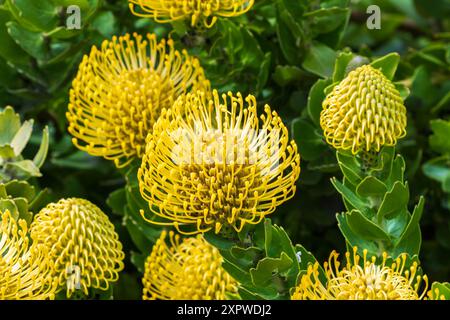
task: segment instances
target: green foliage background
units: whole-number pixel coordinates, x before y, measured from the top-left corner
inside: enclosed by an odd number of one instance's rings
[[[126,0],[0,0],[0,108],[11,105],[26,119],[35,118],[35,129],[24,157],[29,159],[38,150],[41,139],[41,130],[48,124],[50,136],[49,156],[41,170],[43,177],[31,181],[39,189],[48,188],[47,202],[70,196],[83,197],[92,201],[109,214],[118,231],[127,255],[126,268],[114,290],[115,298],[140,298],[142,265],[160,231],[145,223],[138,215],[138,208],[146,208],[146,203],[138,197],[134,172],[118,172],[110,162],[90,156],[74,147],[67,132],[66,112],[70,85],[83,55],[88,53],[92,45],[99,45],[105,39],[128,32],[154,32],[160,37],[172,37],[180,49],[185,48],[193,55],[198,56],[213,86],[221,91],[231,90],[256,95],[261,107],[266,103],[279,112],[297,143],[302,157],[300,177],[296,196],[278,209],[271,217],[273,223],[284,227],[293,243],[302,243],[303,256],[308,256],[306,248],[323,262],[332,250],[345,251],[345,241],[337,226],[336,213],[344,211],[341,197],[330,181],[331,177],[341,178],[335,152],[325,144],[318,121],[325,88],[343,76],[349,64],[367,63],[385,55],[399,63],[393,79],[404,97],[408,113],[408,133],[396,149],[405,158],[410,193],[408,207],[411,212],[422,194],[426,199],[421,225],[423,242],[420,257],[423,268],[433,281],[450,280],[450,19],[450,0],[359,0],[258,0],[248,14],[232,19],[220,19],[212,29],[196,30],[183,22],[163,25],[133,16]],[[82,11],[82,30],[65,29],[67,5],[79,5]],[[370,30],[366,27],[367,7],[374,4],[381,8],[381,30]],[[287,275],[289,281],[296,283],[292,275]],[[261,288],[266,285],[261,278]],[[387,54],[397,52],[399,56]]]

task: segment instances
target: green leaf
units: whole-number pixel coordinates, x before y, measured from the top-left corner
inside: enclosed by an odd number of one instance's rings
[[[143,274],[145,270],[145,263],[147,256],[148,253],[142,254],[138,253],[134,251],[130,251],[130,259],[132,263],[138,270],[141,274]]]
[[[400,244],[406,240],[414,231],[418,229],[420,232],[419,223],[423,212],[425,200],[423,196],[421,197],[420,198],[419,203],[414,207],[413,213],[409,222],[399,241],[399,245]],[[413,247],[417,248],[417,252],[409,253],[412,254],[418,254],[420,246],[420,242]]]
[[[34,164],[39,168],[43,165],[47,156],[49,145],[49,133],[47,125],[43,130],[42,138],[41,141],[40,146],[38,151],[33,159]]]
[[[16,220],[19,218],[19,212],[14,200],[10,199],[0,199],[0,212],[3,213],[7,210],[10,212],[12,218]]]
[[[352,185],[357,186],[361,182],[363,178],[363,174],[361,171],[361,166],[356,157],[350,153],[346,152],[338,151],[336,155],[340,168],[346,180],[348,180]]]
[[[300,153],[303,159],[308,160],[313,160],[319,157],[323,154],[326,149],[326,145],[323,140],[322,136],[316,133],[316,128],[306,120],[299,118],[297,118],[292,121],[291,126],[292,133],[295,140],[299,148]]]
[[[394,218],[396,214],[400,213],[402,209],[403,209],[407,206],[409,199],[409,192],[407,184],[404,184],[398,180],[394,185],[391,191],[386,193],[380,206],[377,213],[377,220],[380,221],[385,218],[389,219]]]
[[[367,176],[357,187],[356,191],[359,196],[363,198],[368,197],[382,197],[387,190],[386,185],[374,176]]]
[[[286,12],[282,10],[278,10],[277,29],[276,29],[281,50],[284,56],[289,63],[295,65],[298,61],[300,57],[299,50],[301,38],[295,36],[295,35],[290,29],[288,24],[290,21],[291,25],[296,24]],[[288,23],[285,22],[288,21]]]
[[[140,251],[141,252],[146,253],[150,253],[153,245],[153,243],[149,238],[145,236],[141,226],[133,219],[128,215],[127,214],[124,218],[124,222],[130,236],[133,241],[133,242]]]
[[[235,262],[235,260],[228,251],[221,251],[221,254],[224,260],[222,264],[222,266],[227,272],[227,273],[242,285],[251,285],[252,282],[250,274],[240,266],[238,266]]]
[[[342,196],[351,207],[347,208],[350,212],[352,209],[356,209],[363,213],[364,217],[369,215],[369,210],[370,204],[368,200],[359,198],[355,193],[335,178],[332,178],[331,181],[334,186],[336,189]]]
[[[33,32],[28,30],[24,28],[14,21],[11,21],[7,23],[8,32],[17,44],[27,53],[36,59],[41,60],[46,58],[48,53],[44,42],[44,35],[39,32]]]
[[[13,148],[16,156],[20,155],[27,144],[31,136],[33,128],[33,120],[27,120],[29,121],[25,121],[17,132],[12,141],[11,140],[11,145]]]
[[[267,255],[269,253],[271,249],[272,237],[273,228],[272,223],[270,219],[265,219],[264,222],[264,237],[265,241],[264,244],[264,248]]]
[[[11,19],[9,12],[4,9],[0,7],[0,37],[1,41],[0,50],[0,56],[4,58],[5,60],[15,64],[19,64],[22,65],[28,63],[29,59],[27,55],[13,40],[8,33],[6,25]]]
[[[37,2],[33,0],[6,0],[5,3],[18,22],[31,31],[49,31],[56,27],[58,20],[58,14],[57,7],[49,0],[41,0]]]
[[[450,92],[448,92],[445,96],[440,99],[436,105],[432,108],[431,112],[435,114],[441,110],[443,108],[450,105]]]
[[[3,145],[5,146],[0,146],[0,158],[9,159],[13,158],[15,157],[15,153],[13,148],[9,145]]]
[[[450,283],[446,282],[442,283],[437,282],[433,282],[431,289],[432,298],[436,300],[450,300]]]
[[[204,236],[205,240],[220,250],[228,251],[229,250],[234,246],[234,241],[229,239],[227,239],[219,235],[215,234],[215,232],[209,232],[204,234]]]
[[[411,89],[413,93],[413,96],[420,98],[424,104],[428,106],[431,103],[435,100],[436,94],[436,90],[431,82],[431,78],[429,73],[427,69],[424,65],[420,65],[420,66],[416,68],[412,77],[412,82]]]
[[[282,5],[283,4],[286,11],[291,12],[294,17],[302,17],[307,7],[307,3],[303,1],[291,0],[281,0]]]
[[[242,28],[241,30],[243,45],[243,47],[239,54],[240,62],[243,66],[250,67],[260,70],[262,61],[264,61],[265,57],[259,43],[251,32],[246,28]]]
[[[338,82],[344,79],[347,74],[347,67],[350,62],[354,57],[353,53],[349,52],[340,52],[337,56],[332,79],[333,82]]]
[[[314,43],[309,49],[301,66],[306,70],[314,74],[324,78],[329,78],[333,76],[334,67],[336,56],[336,52],[327,46],[323,44],[319,43]]]
[[[400,97],[403,99],[401,100],[406,100],[410,94],[410,90],[409,89],[404,83],[396,82],[394,84],[396,89],[399,91]]]
[[[19,219],[24,219],[28,226],[31,223],[33,215],[28,209],[28,202],[26,198],[16,198],[13,200],[18,210],[19,214]]]
[[[33,212],[39,212],[39,211],[53,200],[50,192],[48,188],[41,190],[29,205],[29,210]]]
[[[443,190],[447,180],[448,180],[450,176],[450,172],[449,161],[450,161],[447,156],[443,156],[431,160],[424,164],[422,168],[424,174],[430,178],[435,180],[441,182]]]
[[[302,245],[298,244],[295,247],[296,252],[297,260],[299,264],[299,268],[302,272],[303,271],[307,270],[308,266],[311,265],[315,264],[317,261],[313,254],[305,249]],[[324,283],[326,282],[326,278],[325,273],[321,265],[319,263],[319,277],[320,281]]]
[[[285,271],[290,268],[293,262],[291,258],[284,252],[282,252],[279,258],[275,258],[267,257],[260,260],[255,268],[251,268],[250,271],[252,282],[258,287],[264,287],[269,285],[272,280],[272,277],[276,275]]]
[[[381,228],[371,221],[362,215],[360,211],[354,210],[345,214],[344,217],[347,224],[352,231],[362,239],[372,240],[376,240],[389,241],[390,239],[388,235]]]
[[[53,158],[50,162],[54,165],[58,167],[70,168],[74,169],[83,170],[93,169],[98,168],[100,160],[96,157],[94,157],[82,151],[76,151],[69,155],[62,158]]]
[[[371,66],[375,68],[380,70],[389,80],[393,80],[398,64],[400,60],[400,55],[394,52],[379,58],[375,60],[371,63]]]
[[[5,165],[5,169],[11,171],[15,177],[22,179],[27,179],[30,177],[38,177],[42,176],[42,175],[39,170],[31,160],[22,160],[20,161],[14,162],[10,162]]]
[[[124,210],[124,208],[127,202],[126,193],[126,192],[125,188],[121,188],[117,190],[116,190],[109,194],[109,195],[106,201],[107,205],[112,209],[112,212],[118,215],[124,215],[125,208]]]
[[[238,292],[242,300],[264,300],[264,298],[253,292],[243,287],[239,287]]]
[[[14,198],[15,198],[19,197],[26,198],[28,202],[30,202],[34,199],[36,191],[35,192],[35,187],[31,185],[25,181],[16,180],[12,180],[4,184],[5,190],[8,195]]]
[[[0,146],[7,145],[5,144],[10,144],[16,134],[19,130],[21,126],[20,117],[19,115],[15,113],[14,109],[8,105],[4,110],[0,112]]]
[[[260,66],[260,71],[259,71],[257,80],[256,89],[257,92],[262,92],[262,91],[268,80],[271,63],[271,56],[272,56],[270,52],[267,52],[265,56],[263,61]]]
[[[430,146],[433,150],[442,154],[450,154],[450,121],[446,121],[441,119],[431,120],[430,124],[433,134],[429,137],[430,142]]]
[[[397,181],[402,182],[404,181],[405,163],[404,159],[401,155],[397,155],[392,163],[392,167],[391,168],[390,173],[387,179],[383,180],[389,190],[392,189],[393,186]]]
[[[305,73],[299,68],[295,66],[277,66],[273,75],[273,80],[279,85],[283,87],[288,85],[294,82],[299,81],[304,77]]]
[[[349,226],[346,220],[346,212],[341,214],[337,214],[336,217],[338,221],[338,226],[346,240],[351,247],[357,246],[359,248],[364,248],[368,250],[369,254],[374,255],[378,255],[385,249],[379,247],[379,243],[375,241],[371,241],[362,237],[354,232]]]
[[[330,33],[346,22],[347,17],[349,12],[348,8],[331,7],[329,8],[323,8],[313,11],[304,14],[304,18],[307,18],[311,23],[311,28],[313,33],[318,34]]]
[[[94,29],[98,30],[101,35],[105,37],[109,38],[118,33],[119,32],[118,28],[117,21],[114,15],[111,11],[106,11],[100,13],[95,17],[91,23],[91,25]]]
[[[319,79],[311,88],[309,93],[307,107],[308,114],[316,126],[320,126],[320,114],[322,110],[322,103],[325,98],[325,94],[324,92],[325,88],[333,82],[329,79]]]

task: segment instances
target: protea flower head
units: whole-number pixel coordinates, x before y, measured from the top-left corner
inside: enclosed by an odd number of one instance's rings
[[[327,142],[335,148],[345,150],[351,149],[353,155],[362,152],[378,152],[382,146],[394,146],[399,138],[405,136],[407,119],[406,110],[399,92],[391,81],[384,76],[381,71],[369,65],[364,65],[352,71],[337,85],[333,89],[323,102],[323,109],[321,113],[320,122]]]
[[[75,290],[79,289],[88,296],[88,288],[107,290],[110,284],[118,279],[119,273],[124,268],[122,245],[119,241],[113,225],[105,214],[96,206],[87,200],[75,198],[61,199],[56,203],[50,203],[35,216],[30,228],[31,237],[34,243],[47,248],[49,257],[54,263],[54,270],[52,275],[58,282],[60,289],[66,288],[68,298]]]
[[[17,221],[13,218],[7,209],[4,213],[0,212],[0,300],[33,299],[41,300],[54,298],[57,285],[51,276],[53,266],[51,261],[48,257],[48,253],[44,248],[32,245],[30,243],[27,232],[27,225],[25,221],[21,219]]]
[[[388,258],[386,253],[383,254],[381,265],[376,263],[376,257],[367,258],[367,249],[363,251],[363,260],[357,253],[357,248],[355,247],[352,254],[346,252],[346,264],[342,266],[338,260],[338,255],[334,250],[331,254],[328,261],[324,264],[324,268],[326,279],[326,283],[321,283],[318,263],[309,266],[306,272],[302,277],[292,296],[293,300],[416,300],[421,299],[425,296],[428,285],[428,279],[426,275],[422,276],[418,274],[418,265],[415,261],[410,267],[406,267],[406,254],[402,254],[397,258],[388,262]],[[420,294],[420,290],[422,279],[425,283],[425,287]]]
[[[169,108],[177,97],[192,89],[209,90],[209,84],[197,59],[190,56],[184,50],[180,52],[174,49],[173,40],[162,40],[158,42],[155,34],[147,34],[146,38],[136,34],[132,36],[127,35],[119,37],[113,37],[111,41],[104,41],[100,49],[93,46],[89,56],[85,55],[72,86],[67,116],[69,124],[68,130],[73,136],[73,142],[78,148],[96,156],[100,156],[114,161],[117,167],[127,166],[134,158],[141,158],[145,148],[145,138],[163,108]]]
[[[153,19],[158,22],[163,23],[189,18],[192,26],[203,25],[209,28],[213,26],[217,20],[217,17],[234,17],[246,13],[254,5],[254,0],[165,0],[129,0],[129,5],[133,14],[140,17],[148,17]],[[140,7],[137,12],[135,7]]]
[[[222,257],[217,249],[205,241],[202,236],[180,239],[179,235],[169,232],[169,238],[164,230],[154,246],[150,255],[147,259],[145,265],[145,271],[143,279],[143,300],[150,300],[158,299],[165,300],[223,300],[227,298],[227,294],[235,294],[237,291],[237,283],[222,267]]]
[[[193,233],[206,232],[213,229],[217,234],[223,226],[240,231],[246,223],[257,224],[267,215],[273,212],[277,206],[289,199],[294,195],[296,189],[295,184],[300,172],[300,159],[295,142],[289,140],[288,132],[280,117],[266,105],[263,114],[258,118],[256,98],[250,94],[244,99],[240,93],[234,94],[230,93],[220,96],[215,90],[210,100],[202,92],[190,93],[179,98],[171,109],[164,110],[147,139],[147,146],[138,175],[141,194],[150,204],[150,210],[155,214],[151,217],[143,216],[147,221],[162,225],[174,225],[180,233]],[[191,231],[183,230],[182,226],[192,226]],[[161,217],[167,220],[161,221]]]

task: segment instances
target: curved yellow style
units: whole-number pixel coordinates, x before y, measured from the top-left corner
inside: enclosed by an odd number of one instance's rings
[[[0,300],[9,300],[34,299],[38,300],[49,299],[54,299],[57,286],[51,275],[53,269],[53,265],[46,249],[35,245],[31,245],[28,237],[26,221],[20,219],[16,221],[7,209],[4,213],[0,212]]]

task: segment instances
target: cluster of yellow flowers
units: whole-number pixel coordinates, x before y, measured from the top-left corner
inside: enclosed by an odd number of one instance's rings
[[[91,154],[113,160],[118,167],[125,166],[136,158],[141,160],[138,176],[141,196],[148,201],[152,216],[143,218],[152,223],[165,226],[174,226],[179,233],[196,234],[213,230],[218,234],[224,227],[240,231],[246,223],[256,224],[294,195],[300,171],[300,159],[295,142],[289,140],[288,131],[278,114],[266,105],[263,114],[258,115],[256,98],[251,95],[244,97],[239,93],[220,94],[210,86],[198,61],[185,53],[174,50],[172,40],[156,42],[156,36],[152,34],[146,37],[126,35],[103,43],[100,51],[95,46],[81,64],[71,92],[68,118],[75,145]],[[392,145],[405,134],[406,112],[399,94],[393,85],[380,71],[369,66],[363,66],[351,72],[324,100],[321,123],[327,141],[337,149],[351,149],[353,153],[379,151],[383,145]],[[143,299],[222,299],[237,292],[238,283],[230,277],[222,267],[222,259],[217,249],[206,242],[201,235],[182,239],[177,235],[163,231],[145,264]],[[335,251],[325,265],[326,285],[319,280],[319,264],[310,265],[292,296],[293,299],[418,299],[425,295],[418,292],[422,277],[415,277],[417,264],[406,270],[403,255],[388,265],[386,254],[380,264],[374,258],[368,259],[364,250],[362,265],[355,249],[352,259],[347,252],[347,265],[340,271]],[[208,27],[214,24],[218,16],[236,16],[249,10],[254,1],[176,1],[130,0],[130,8],[136,15],[154,18],[158,22],[174,21],[190,17],[192,25],[203,24]]]
[[[173,225],[181,233],[203,233],[211,229],[218,233],[224,226],[240,231],[246,223],[255,224],[274,211],[276,207],[294,195],[300,170],[300,159],[295,142],[289,139],[288,130],[276,112],[266,105],[263,114],[258,115],[256,98],[251,95],[244,98],[240,93],[219,95],[216,89],[212,91],[198,60],[174,49],[172,40],[162,40],[158,43],[154,34],[147,35],[145,40],[139,35],[128,35],[103,42],[101,50],[93,47],[89,56],[85,56],[72,86],[67,117],[74,144],[92,155],[112,160],[119,168],[137,159],[142,159],[138,175],[141,194],[148,202],[154,217],[146,219],[154,224]],[[180,271],[196,259],[186,257],[204,252],[205,266],[213,266],[210,271],[212,287],[204,287],[205,291],[202,295],[197,291],[176,291],[185,298],[206,297],[225,297],[224,292],[236,286],[228,275],[220,269],[221,259],[218,251],[199,238],[185,239],[182,244],[172,240],[173,248],[168,250],[163,238],[155,247],[147,265],[144,296],[166,298],[174,296],[164,290],[170,283],[158,285],[157,276],[163,279],[174,276],[172,269]],[[77,261],[77,257],[69,255],[58,259],[58,269]],[[173,281],[173,286],[179,286],[186,279],[181,275]],[[37,232],[44,236],[49,225],[42,225]],[[59,209],[51,208],[45,212],[50,216]],[[184,250],[194,244],[198,245],[196,250]],[[222,289],[220,294],[214,290],[219,283]],[[204,273],[204,269],[198,268],[198,277]],[[61,248],[69,239],[60,242]],[[115,251],[107,256],[116,257]],[[181,227],[194,227],[187,231]],[[171,255],[181,255],[180,260]],[[164,218],[162,222],[155,217]]]
[[[221,94],[211,89],[198,60],[184,51],[175,50],[172,39],[157,41],[156,35],[150,33],[145,37],[127,34],[104,42],[100,48],[92,47],[90,54],[84,57],[72,86],[67,116],[74,145],[90,154],[114,161],[116,167],[124,167],[136,159],[141,161],[138,176],[141,195],[149,204],[153,216],[143,218],[152,223],[176,228],[178,232],[197,236],[185,238],[163,230],[145,264],[143,299],[223,299],[238,292],[239,284],[225,271],[219,251],[205,240],[202,234],[212,229],[216,234],[228,228],[240,231],[246,223],[256,224],[294,195],[300,171],[300,157],[295,142],[289,139],[288,130],[276,112],[266,105],[263,113],[258,113],[256,97],[249,95],[245,97],[240,93]],[[69,298],[77,288],[89,295],[89,288],[107,289],[123,268],[124,254],[113,225],[102,211],[87,200],[72,198],[49,204],[36,215],[29,231],[24,220],[15,221],[7,210],[2,215],[0,250],[0,298],[54,298],[56,293],[64,288]],[[401,98],[394,86],[380,71],[370,66],[363,66],[351,72],[325,99],[320,121],[326,140],[337,149],[351,149],[353,153],[377,151],[384,145],[392,145],[405,134],[406,111]],[[428,277],[419,275],[417,263],[406,268],[406,255],[390,261],[385,253],[381,262],[364,252],[362,260],[354,248],[353,255],[347,251],[345,267],[340,268],[337,253],[333,251],[322,272],[318,263],[309,266],[292,295],[292,299],[423,299],[428,285]],[[254,0],[129,0],[131,9],[136,15],[150,17],[160,22],[175,21],[189,17],[192,25],[202,24],[210,28],[219,17],[237,16],[250,10]],[[422,279],[426,287],[421,290]]]
[[[61,200],[57,203],[50,203],[36,215],[29,229],[23,219],[14,220],[9,211],[1,212],[0,243],[0,299],[54,299],[56,294],[62,290],[66,290],[67,297],[71,296],[75,289],[81,289],[87,296],[89,288],[106,290],[110,283],[118,280],[118,274],[123,268],[123,262],[124,254],[113,225],[102,211],[87,200],[74,198]]]

